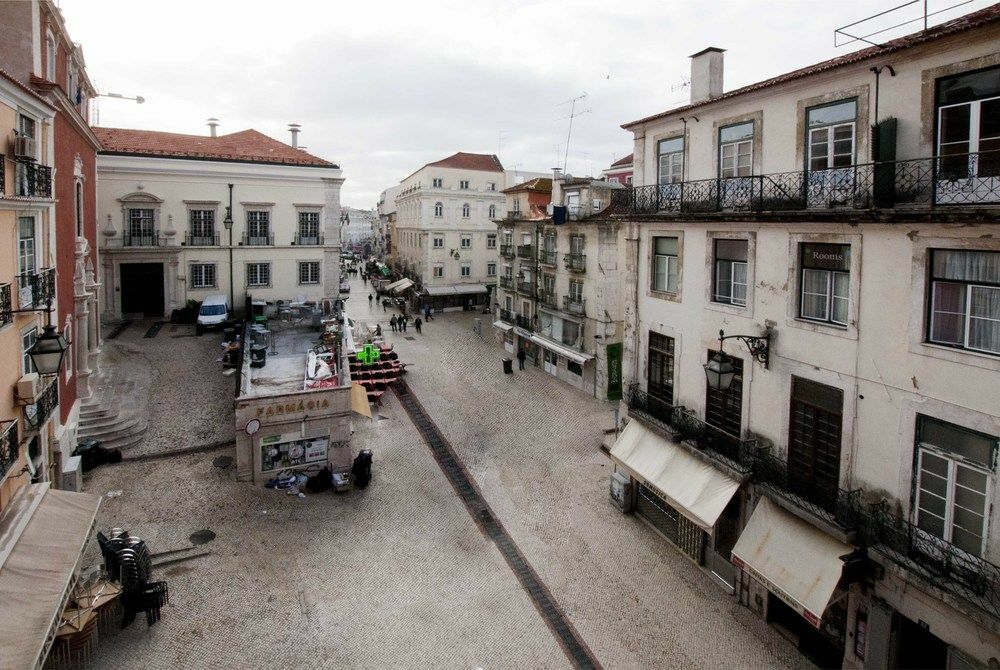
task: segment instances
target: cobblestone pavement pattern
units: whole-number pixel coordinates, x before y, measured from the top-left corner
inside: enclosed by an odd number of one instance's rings
[[[375,450],[373,483],[365,492],[297,498],[236,483],[233,469],[218,470],[211,463],[220,451],[103,468],[87,476],[86,490],[97,493],[122,489],[123,495],[104,500],[97,527],[126,526],[145,537],[155,552],[188,545],[188,534],[206,527],[217,533],[209,555],[157,571],[156,577],[170,580],[171,599],[161,621],[148,630],[140,619],[127,630],[101,637],[95,668],[330,667],[563,668],[568,661],[497,550],[477,529],[394,396],[389,393],[376,421],[356,420],[355,445]],[[607,501],[608,460],[599,450],[603,428],[613,425],[611,408],[534,369],[503,376],[488,316],[482,316],[484,339],[472,332],[472,314],[438,315],[422,329],[393,335],[381,306],[368,312],[367,289],[356,279],[348,309],[353,319],[379,323],[409,366],[408,383],[467,466],[492,508],[605,668],[809,667],[789,643],[723,592],[710,578],[633,516],[622,516]],[[205,372],[182,368],[160,375],[156,388],[181,393]],[[145,354],[165,344],[159,337],[138,342]],[[215,357],[214,338],[190,338]]]

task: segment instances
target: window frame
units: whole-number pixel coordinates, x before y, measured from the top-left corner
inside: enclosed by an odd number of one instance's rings
[[[750,244],[748,239],[720,238],[713,238],[712,243],[712,268],[713,266],[711,302],[743,308],[747,307],[749,292],[749,262]],[[719,242],[736,242],[745,244],[745,260],[719,258]],[[719,276],[722,265],[729,263],[729,295],[725,296],[719,293]],[[738,285],[742,285],[744,290],[743,301],[737,300],[733,287]],[[736,281],[737,269],[739,265],[743,267],[744,276],[742,284]]]
[[[445,245],[444,242],[444,236],[434,236],[432,239],[432,248],[437,249],[443,249]]]
[[[673,235],[652,235],[651,239],[652,263],[650,281],[650,290],[659,293],[663,293],[671,295],[678,295],[680,291],[680,249],[681,241],[679,236]],[[658,254],[656,250],[656,243],[658,239],[674,239],[677,245],[676,254]],[[663,288],[658,288],[656,282],[658,274],[657,269],[658,258],[666,258]],[[676,285],[674,289],[670,289],[671,266],[673,266]]]
[[[320,284],[322,279],[321,268],[321,262],[314,260],[297,261],[297,271],[298,285],[316,285]],[[312,272],[309,272],[310,277],[303,279],[303,269],[315,269],[315,279],[311,279]]]
[[[432,178],[432,188],[443,188],[443,179],[441,178]]]
[[[647,376],[647,393],[654,398],[673,406],[677,367],[676,354],[676,338],[654,331],[650,330],[647,339],[647,364],[646,368]],[[658,361],[659,377],[662,382],[653,382],[654,361]],[[667,381],[666,376],[670,376]]]
[[[470,181],[468,180],[460,180],[459,184],[459,188],[462,190],[468,190],[470,187]]]
[[[497,276],[497,264],[495,261],[487,262],[487,277],[493,277]]]
[[[968,280],[940,278],[935,276],[935,253],[940,252],[977,253],[993,254],[1000,257],[1000,251],[985,249],[953,249],[934,247],[927,250],[927,306],[925,314],[925,325],[924,337],[926,343],[941,346],[993,356],[1000,356],[1000,350],[995,351],[973,347],[969,344],[972,316],[972,291],[977,288],[1000,292],[1000,283],[992,284]],[[934,339],[937,296],[936,286],[940,284],[964,286],[962,321],[962,343]],[[987,318],[983,320],[995,321]]]
[[[472,249],[472,235],[463,235],[460,239],[460,249]]]
[[[858,151],[858,135],[857,128],[860,109],[858,96],[852,96],[825,103],[806,107],[804,111],[803,125],[805,130],[804,147],[804,169],[808,172],[821,172],[834,169],[844,169],[857,165]],[[850,102],[854,102],[854,117],[852,121],[837,121],[810,127],[809,120],[810,113],[822,109],[841,105]],[[835,165],[835,159],[837,155],[835,148],[835,134],[836,128],[850,126],[851,132],[851,159],[848,165]],[[813,143],[812,139],[813,131],[826,130],[826,167],[820,168],[812,168],[813,154]]]
[[[460,277],[471,277],[471,263],[465,262],[460,264]]]
[[[664,185],[684,182],[684,174],[686,146],[686,138],[682,135],[664,138],[657,141],[657,185]],[[680,149],[664,152],[663,147],[665,143],[674,142],[680,140]],[[667,158],[666,173],[667,180],[664,179],[664,158]]]
[[[21,351],[21,376],[37,371],[28,353],[28,352],[37,340],[38,336],[38,325],[33,325],[21,331],[20,335]]]
[[[218,288],[218,281],[217,264],[213,262],[193,261],[189,263],[188,276],[189,280],[188,283],[190,290],[201,290]],[[212,280],[210,284],[204,283],[204,274],[202,274],[202,281],[198,282],[195,281],[196,272],[194,268],[200,268],[200,272],[204,273],[206,268],[211,268],[211,272]]]
[[[438,218],[443,217],[443,203],[439,201],[435,203],[434,208],[434,216]]]
[[[798,242],[798,307],[796,313],[798,318],[809,322],[829,325],[841,328],[850,327],[851,281],[850,267],[851,263],[852,244],[846,243]],[[806,292],[805,276],[807,271],[826,273],[826,294],[821,294],[825,296],[824,318],[804,315],[804,299]],[[846,262],[848,269],[844,270],[806,266],[805,253],[807,246],[831,247],[846,248],[848,252]],[[844,321],[838,321],[834,319],[835,303],[837,299],[847,300]],[[836,278],[838,277],[846,277],[847,283],[846,294],[836,295]],[[821,295],[811,293],[809,295]]]
[[[470,218],[471,210],[471,206],[467,203],[463,203],[461,211],[462,218]]]
[[[496,205],[494,204],[490,204],[488,210],[488,216],[491,220],[492,219],[496,218]]]
[[[497,236],[494,232],[490,234],[487,234],[486,243],[487,241],[486,248],[489,249],[493,249],[497,248]]]
[[[754,119],[727,124],[718,128],[718,175],[720,179],[726,179],[752,176],[754,171],[753,161],[754,157],[753,146],[756,134],[756,123]],[[728,141],[724,142],[721,137],[726,129],[749,125],[751,129],[749,138]],[[724,165],[724,150],[728,147],[734,147],[734,173],[727,175]],[[740,167],[739,160],[741,155],[739,151],[744,144],[749,146],[747,174],[739,174]]]
[[[432,278],[444,278],[444,268],[443,264],[436,264],[432,266]]]
[[[248,288],[252,287],[264,288],[272,286],[271,263],[266,261],[262,262],[255,261],[246,263],[245,272],[245,283]],[[265,282],[260,282],[260,276],[261,268],[265,270],[267,276]],[[256,281],[251,282],[251,270],[252,266],[256,271]]]

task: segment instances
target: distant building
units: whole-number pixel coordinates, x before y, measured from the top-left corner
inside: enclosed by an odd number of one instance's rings
[[[355,208],[343,207],[341,215],[340,239],[343,249],[367,255],[371,253],[374,245],[375,231],[375,225],[378,220],[377,213],[373,210],[364,210]]]
[[[395,199],[401,188],[397,185],[384,190],[380,195],[379,201],[376,210],[378,217],[375,227],[375,254],[383,258],[390,258],[392,254],[392,243],[397,213]]]
[[[633,154],[630,154],[617,160],[608,168],[602,171],[602,178],[611,183],[618,183],[624,185],[632,185],[633,181]]]

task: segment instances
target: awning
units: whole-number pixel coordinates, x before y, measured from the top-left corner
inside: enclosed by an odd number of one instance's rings
[[[406,277],[395,282],[389,284],[384,287],[385,290],[390,290],[409,281]]]
[[[10,527],[4,527],[0,539],[0,646],[5,667],[27,668],[41,666],[50,634],[54,635],[82,554],[90,536],[101,500],[99,496],[50,489],[48,484],[38,484],[22,494],[14,504],[25,505],[21,513],[26,522],[22,527],[14,518]]]
[[[392,272],[392,270],[385,266],[383,266],[379,268],[379,269],[383,276],[387,277],[391,276]]]
[[[372,417],[370,405],[368,401],[367,392],[364,386],[355,382],[351,387],[351,408],[354,413],[365,416],[371,419]]]
[[[739,487],[739,483],[687,452],[679,446],[645,428],[638,420],[632,420],[621,433],[610,453],[611,458],[631,472],[634,476],[665,499],[674,507],[706,532],[711,533],[716,521]]]
[[[413,286],[414,282],[407,278],[404,279],[389,286],[394,292],[398,294]]]
[[[844,562],[839,557],[851,552],[854,548],[833,538],[812,525],[785,511],[764,496],[759,502],[732,552],[732,561],[768,586],[769,590],[798,612],[815,627],[819,629],[822,616],[841,577]]]
[[[514,327],[511,325],[498,320],[493,323],[493,326],[500,329],[504,331],[509,331]]]
[[[593,359],[593,355],[571,349],[563,345],[558,344],[553,341],[538,335],[531,335],[530,340],[541,346],[562,356],[583,365],[587,361]]]
[[[482,284],[460,284],[456,285],[436,286],[427,286],[423,289],[427,295],[435,296],[450,295],[458,295],[481,294],[488,292],[486,286]]]

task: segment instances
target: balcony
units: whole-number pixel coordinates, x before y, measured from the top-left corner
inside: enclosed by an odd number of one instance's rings
[[[499,320],[512,325],[516,323],[515,315],[512,311],[500,308],[498,316]]]
[[[517,245],[517,257],[521,259],[530,260],[534,260],[535,256],[534,250],[534,246],[529,244],[530,245]]]
[[[510,291],[514,291],[514,281],[513,277],[507,276],[499,276],[498,283],[501,288]]]
[[[644,186],[612,192],[612,212],[617,215],[676,215],[727,212],[782,212],[816,210],[867,210],[892,208],[915,209],[954,206],[1000,205],[1000,151],[889,162],[870,163],[818,171],[800,171],[720,179],[712,179]]]
[[[0,285],[0,327],[12,323],[13,319],[11,293],[11,283],[4,283]]]
[[[219,246],[219,236],[217,233],[213,234],[197,234],[187,233],[185,237],[185,245],[191,247],[196,247]]]
[[[0,429],[0,479],[4,478],[18,462],[19,448],[17,420],[8,421],[6,426]]]
[[[58,385],[57,376],[53,376],[50,382],[41,392],[32,404],[27,405],[23,408],[25,424],[32,429],[38,430],[51,415],[53,411],[58,405]]]
[[[248,233],[244,233],[242,240],[242,244],[245,246],[272,246],[274,242],[274,238],[273,234],[256,234],[252,235]]]
[[[539,289],[537,293],[537,298],[540,304],[555,309],[559,308],[558,307],[557,297],[554,291],[548,291],[544,289]]]
[[[534,331],[534,322],[533,318],[519,314],[515,314],[515,324],[519,327],[525,330],[530,331]]]
[[[157,229],[152,229],[141,231],[124,231],[122,238],[122,247],[152,247],[165,246],[167,243],[165,239],[161,237]]]
[[[514,247],[510,244],[501,244],[499,253],[501,257],[512,259],[515,257]]]
[[[44,305],[49,301],[55,299],[55,271],[50,267],[37,272],[17,275],[18,295],[18,303],[19,309],[28,309],[34,306]]]
[[[586,268],[586,254],[570,253],[564,256],[565,269],[575,272],[585,272]]]
[[[628,389],[627,398],[629,414],[665,432],[672,434],[679,443],[686,443],[716,461],[724,465],[726,469],[745,476],[751,472],[755,454],[760,450],[757,441],[752,439],[741,440],[704,422],[682,406],[678,406],[667,403],[641,390],[638,384],[632,383]]]
[[[15,195],[20,197],[39,198],[52,198],[52,171],[51,167],[29,162],[17,162],[17,169]]]
[[[533,298],[535,297],[536,290],[534,282],[530,281],[518,281],[516,285],[516,290],[519,294]]]
[[[563,310],[572,314],[581,316],[585,315],[585,299],[581,298],[574,298],[570,296],[563,296]]]
[[[305,235],[297,234],[294,238],[292,244],[298,246],[320,246],[324,244],[324,237],[318,234],[312,235]]]
[[[557,252],[553,250],[540,249],[538,253],[538,259],[539,263],[550,266],[556,266],[557,262]]]
[[[860,489],[848,491],[839,488],[835,491],[823,491],[817,488],[810,482],[808,484],[789,474],[787,462],[766,452],[760,452],[755,455],[753,466],[754,479],[757,484],[812,515],[845,531],[853,531],[858,526]]]

